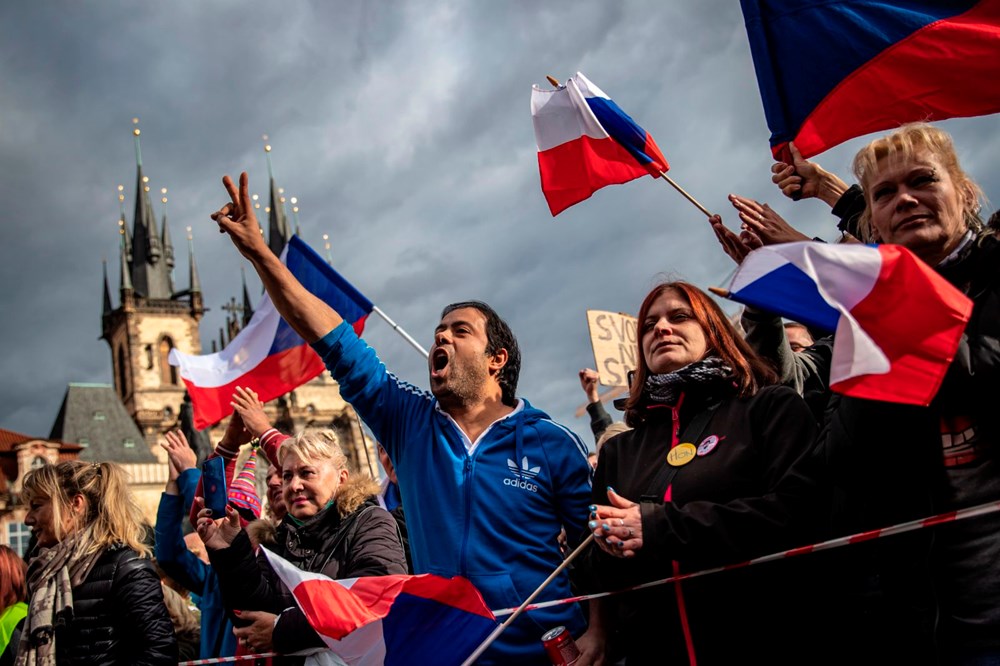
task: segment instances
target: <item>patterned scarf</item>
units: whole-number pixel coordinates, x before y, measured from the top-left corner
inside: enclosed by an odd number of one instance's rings
[[[708,386],[732,375],[732,368],[717,356],[709,356],[683,367],[674,372],[659,374],[651,374],[646,378],[644,391],[650,404],[664,404],[675,405],[681,393],[700,386]]]
[[[30,605],[18,651],[16,666],[56,666],[56,628],[67,624],[72,617],[73,599],[72,589],[84,581],[103,550],[99,549],[92,553],[85,553],[88,546],[92,545],[92,531],[89,527],[72,534],[51,548],[42,549],[29,565],[27,574]]]

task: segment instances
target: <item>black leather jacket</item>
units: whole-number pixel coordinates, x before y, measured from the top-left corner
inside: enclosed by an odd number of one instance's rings
[[[73,589],[73,617],[67,625],[57,630],[57,663],[61,666],[79,666],[174,665],[178,662],[176,638],[163,598],[159,579],[150,561],[142,558],[130,548],[119,546],[102,553],[85,581]]]

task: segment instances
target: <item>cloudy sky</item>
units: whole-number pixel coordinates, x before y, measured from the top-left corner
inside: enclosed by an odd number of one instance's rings
[[[605,190],[552,219],[540,191],[529,107],[530,86],[582,71],[652,133],[672,165],[671,175],[710,209],[736,219],[725,198],[731,191],[769,201],[807,234],[835,238],[833,219],[819,202],[788,203],[770,184],[767,131],[739,7],[735,0],[600,2],[587,0],[534,2],[240,2],[84,3],[65,1],[0,4],[0,284],[2,288],[0,427],[47,436],[68,382],[111,382],[111,356],[100,336],[101,260],[107,257],[117,306],[117,184],[125,184],[130,226],[135,178],[131,117],[141,118],[143,163],[154,191],[168,187],[168,215],[175,244],[183,248],[184,228],[192,225],[207,307],[201,335],[206,350],[225,317],[219,307],[239,292],[241,259],[207,216],[225,200],[220,177],[246,168],[254,191],[267,191],[262,134],[269,134],[276,177],[288,196],[298,196],[303,237],[322,251],[322,234],[329,234],[335,267],[426,347],[443,304],[473,298],[487,300],[509,320],[524,349],[520,393],[591,442],[587,422],[573,416],[583,399],[575,373],[592,362],[585,310],[635,311],[647,290],[666,274],[705,286],[722,284],[732,270],[700,213],[671,189],[649,178]],[[1000,186],[1000,120],[996,116],[943,123],[955,135],[965,166],[990,193]],[[374,316],[365,335],[393,371],[426,387],[425,361]],[[845,175],[861,139],[820,155],[819,162]],[[187,263],[182,249],[176,270],[178,286],[186,286]]]

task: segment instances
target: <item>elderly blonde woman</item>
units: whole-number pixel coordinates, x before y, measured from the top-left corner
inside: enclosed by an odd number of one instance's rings
[[[1000,373],[1000,241],[983,228],[979,217],[981,190],[962,168],[949,134],[928,124],[912,124],[867,145],[855,157],[854,170],[864,194],[865,210],[860,219],[862,233],[878,242],[903,245],[970,297],[975,305],[957,354],[933,403],[927,408],[841,397],[832,404],[823,445],[837,489],[837,514],[842,532],[870,529],[1000,499],[1000,420],[995,406]],[[994,514],[870,544],[878,603],[865,609],[896,663],[916,663],[935,653],[946,663],[1000,663],[1000,522]]]
[[[25,475],[22,496],[29,509],[25,519],[38,543],[28,569],[29,609],[19,646],[17,666],[41,664],[132,665],[177,664],[177,648],[173,627],[163,600],[159,578],[151,564],[149,547],[144,544],[140,510],[129,492],[125,472],[117,464],[71,461],[41,467]]]
[[[973,300],[973,311],[957,353],[931,406],[921,407],[838,396],[831,400],[820,446],[834,485],[834,517],[838,534],[868,530],[1000,499],[1000,419],[995,406],[1000,368],[1000,242],[992,230],[984,229],[980,215],[982,190],[962,168],[950,135],[932,125],[914,122],[868,144],[854,158],[854,172],[860,184],[836,202],[838,214],[852,215],[851,206],[863,199],[864,208],[858,217],[858,234],[868,241],[903,245]],[[860,648],[870,661],[901,663],[1000,664],[1000,519],[994,514],[830,552],[832,581],[839,595],[848,595],[846,605],[831,606],[831,643],[847,654],[830,653],[833,661],[854,660]],[[794,356],[804,371],[828,379],[830,356],[810,350]],[[780,187],[798,186],[785,169]],[[755,217],[763,212],[756,203],[743,200]]]
[[[277,529],[276,542],[270,549],[305,571],[321,573],[336,579],[406,573],[406,562],[394,519],[377,504],[378,484],[365,476],[351,477],[346,458],[334,432],[327,430],[307,430],[283,443],[276,454],[282,473],[282,494],[288,512]],[[287,588],[278,580],[261,553],[255,558],[250,538],[240,526],[237,512],[229,506],[226,517],[212,516],[210,509],[199,510],[197,528],[220,580],[225,606],[236,614],[236,633],[244,650],[289,653],[312,647],[323,647],[323,642],[309,626]]]

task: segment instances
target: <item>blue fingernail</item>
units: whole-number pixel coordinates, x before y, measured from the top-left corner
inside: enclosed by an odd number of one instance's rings
[[[588,524],[588,528],[592,530],[595,529],[596,529],[597,525],[596,521],[590,521]]]
[[[623,548],[623,542],[619,541],[620,542],[615,543],[615,546],[620,549],[621,548]]]
[[[616,491],[610,485],[607,487],[607,491],[611,493],[613,493]]]
[[[589,504],[588,509],[590,512],[595,512],[596,510],[596,505],[590,505]]]
[[[601,526],[604,531],[609,531],[609,526],[606,524],[602,524],[602,526]]]

